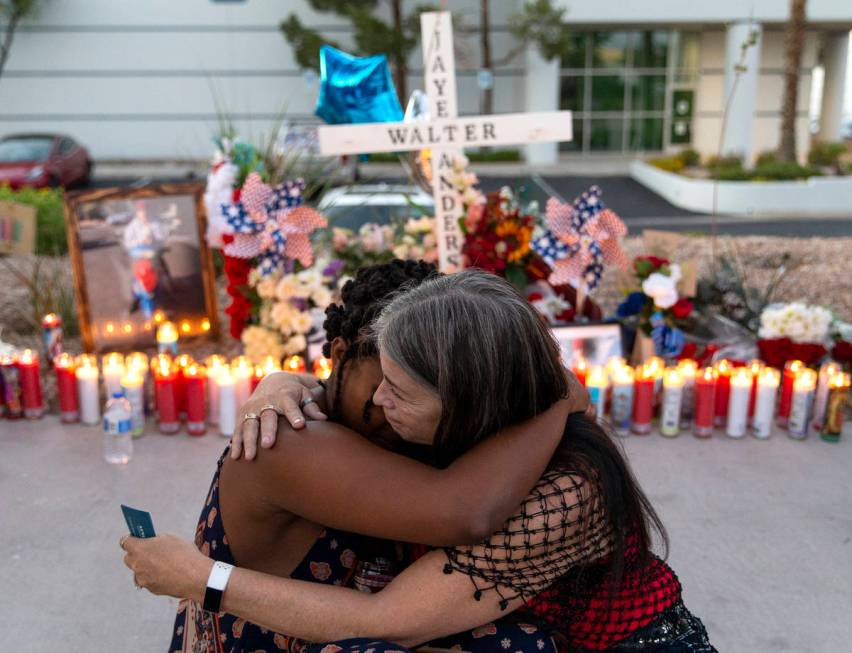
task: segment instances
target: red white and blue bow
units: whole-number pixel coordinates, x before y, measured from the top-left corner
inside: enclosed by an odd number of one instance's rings
[[[546,204],[546,216],[548,229],[545,234],[534,241],[533,248],[553,269],[548,281],[553,285],[583,281],[588,292],[594,290],[599,283],[605,265],[615,265],[626,269],[630,262],[621,247],[619,238],[627,233],[627,227],[614,212],[606,208],[600,198],[602,189],[595,185],[575,199],[572,205],[564,204],[551,197]]]
[[[224,253],[235,258],[259,258],[259,273],[263,276],[275,273],[287,259],[296,260],[306,267],[313,263],[313,253],[309,237],[314,230],[327,226],[327,220],[314,209],[302,205],[305,183],[300,179],[271,187],[263,182],[258,173],[253,172],[247,178],[240,192],[240,201],[232,204],[222,204],[221,209],[235,239],[224,248]]]

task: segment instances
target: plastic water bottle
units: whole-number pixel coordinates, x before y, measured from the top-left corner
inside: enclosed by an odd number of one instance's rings
[[[133,445],[132,440],[132,406],[122,392],[115,392],[106,404],[103,422],[104,438],[104,459],[110,464],[125,464],[129,462],[132,456]]]

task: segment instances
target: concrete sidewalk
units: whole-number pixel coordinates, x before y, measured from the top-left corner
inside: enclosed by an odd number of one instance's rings
[[[802,443],[777,434],[769,441],[727,439],[719,435],[707,442],[686,435],[670,441],[657,436],[629,438],[624,442],[635,471],[667,525],[671,539],[670,561],[684,584],[686,605],[703,619],[717,648],[723,652],[775,653],[779,651],[838,653],[850,650],[852,639],[852,472],[852,429],[848,428],[843,442],[832,446],[814,437]],[[37,422],[0,422],[0,612],[7,626],[3,650],[21,652],[166,651],[176,602],[135,590],[117,544],[126,529],[118,503],[151,510],[158,532],[174,532],[191,537],[217,458],[226,442],[217,435],[167,437],[151,433],[137,442],[134,458],[128,466],[117,469],[102,462],[100,430],[77,426],[63,427],[53,416]]]

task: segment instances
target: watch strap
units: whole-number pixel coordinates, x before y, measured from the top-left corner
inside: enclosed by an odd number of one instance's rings
[[[215,561],[211,570],[208,579],[203,602],[203,609],[207,611],[216,613],[220,612],[220,608],[223,595],[234,566],[220,561]]]

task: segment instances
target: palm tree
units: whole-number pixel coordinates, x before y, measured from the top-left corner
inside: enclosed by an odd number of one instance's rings
[[[785,78],[779,151],[778,152],[780,160],[788,162],[796,162],[796,130],[795,126],[798,100],[799,70],[800,70],[806,25],[806,6],[807,0],[790,0],[790,14],[785,33]]]

